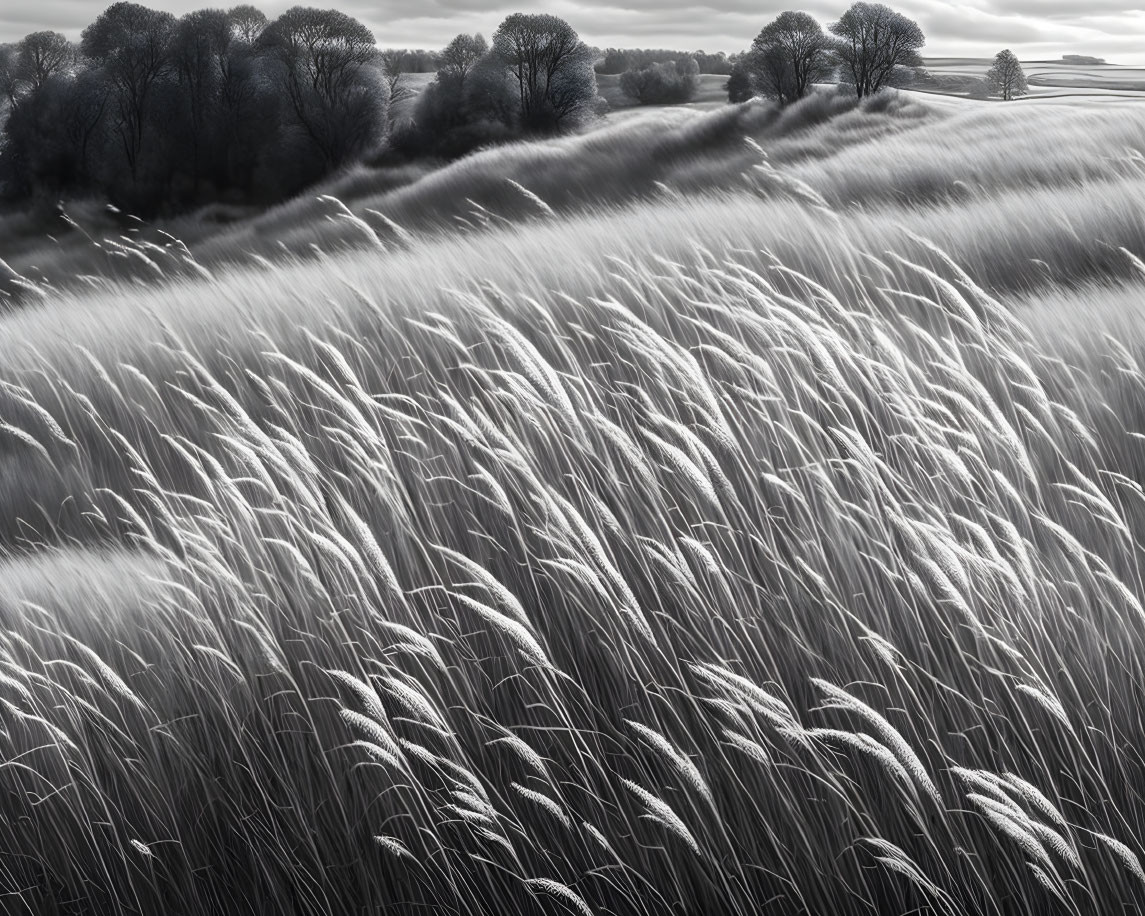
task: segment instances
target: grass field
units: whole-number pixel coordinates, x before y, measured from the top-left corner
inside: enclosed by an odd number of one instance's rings
[[[1029,92],[1024,101],[1070,98],[1075,99],[1080,97],[1089,101],[1136,100],[1145,99],[1145,68],[1110,64],[1092,64],[1080,65],[1059,61],[1023,61],[1022,65],[1029,84]],[[983,78],[991,65],[991,59],[957,58],[933,58],[924,61],[925,69],[938,82],[929,90],[964,96],[972,83]]]
[[[1142,703],[1144,699],[1145,341],[1138,312],[1145,288],[1145,112],[1130,103],[1004,106],[892,93],[861,105],[825,92],[781,114],[766,104],[640,113],[575,138],[491,150],[430,174],[355,171],[308,198],[228,228],[186,221],[185,246],[148,229],[67,240],[8,259],[21,305],[0,317],[0,774],[0,909],[15,913],[840,914],[1113,914],[1145,906]]]

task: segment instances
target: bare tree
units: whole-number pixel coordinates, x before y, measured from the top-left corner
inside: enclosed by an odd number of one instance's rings
[[[753,42],[748,63],[755,72],[756,86],[764,95],[786,105],[805,96],[811,84],[829,77],[835,65],[831,51],[832,41],[823,31],[818,22],[805,12],[785,11],[762,30]]]
[[[152,10],[142,5],[120,1],[109,7],[82,33],[81,46],[83,53],[100,68],[115,89],[116,128],[131,176],[136,179],[147,126],[146,112],[152,90],[169,66],[170,43],[176,20],[171,14]]]
[[[993,64],[985,78],[990,94],[1001,97],[1005,101],[1012,100],[1028,93],[1028,84],[1020,62],[1011,50],[1006,49],[999,52],[994,59]]]
[[[771,99],[782,105],[790,104],[798,98],[795,86],[795,77],[790,61],[780,48],[767,47],[753,50],[746,57],[754,91],[763,97]]]
[[[65,36],[57,32],[47,31],[39,31],[28,35],[16,45],[16,77],[31,91],[38,90],[54,75],[68,69],[75,59],[75,49]]]
[[[459,34],[441,51],[438,78],[456,79],[459,85],[463,87],[466,79],[489,49],[485,38],[480,34]]]
[[[870,95],[902,78],[904,69],[920,67],[922,62],[918,52],[925,43],[924,35],[916,22],[882,4],[859,2],[851,6],[840,20],[830,25],[830,32],[837,37],[833,48],[841,63],[845,74],[851,78],[859,99]]]
[[[248,45],[253,45],[268,25],[268,19],[260,10],[253,6],[244,4],[236,6],[229,10],[226,15],[231,24],[236,39]]]
[[[0,44],[0,95],[9,107],[14,107],[19,83],[17,72],[18,53],[16,44],[12,43]]]
[[[297,124],[321,157],[326,168],[337,167],[378,141],[384,131],[386,98],[382,84],[382,68],[372,33],[362,23],[338,11],[294,6],[269,25],[259,38],[258,45],[280,64],[286,94]]]
[[[558,130],[588,113],[596,96],[596,85],[592,53],[567,22],[553,15],[513,14],[505,19],[494,33],[492,45],[493,53],[507,68],[517,84],[521,124],[530,130]]]

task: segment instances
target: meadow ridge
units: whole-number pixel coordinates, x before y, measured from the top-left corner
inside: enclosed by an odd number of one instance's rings
[[[433,172],[355,169],[296,201],[225,227],[201,219],[114,235],[92,214],[83,236],[6,258],[19,304],[0,317],[0,744],[0,908],[28,913],[840,914],[1106,914],[1145,906],[1140,705],[1144,699],[1145,342],[1136,313],[1145,289],[1145,112],[1130,103],[1001,105],[889,92],[858,104],[826,90],[782,112],[765,103],[631,114],[576,137],[490,149]]]

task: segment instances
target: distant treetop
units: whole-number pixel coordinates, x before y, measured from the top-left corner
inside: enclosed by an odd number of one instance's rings
[[[1074,65],[1104,65],[1108,62],[1104,59],[1084,55],[1072,54],[1067,54],[1062,56],[1062,61]]]

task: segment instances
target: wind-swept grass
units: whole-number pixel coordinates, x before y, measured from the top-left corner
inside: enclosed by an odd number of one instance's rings
[[[891,210],[831,208],[824,190],[749,146],[744,190],[568,216],[542,197],[531,218],[351,252],[165,283],[60,294],[4,319],[0,344],[0,584],[0,891],[12,912],[732,914],[1112,914],[1145,904],[1141,848],[1143,638],[1140,336],[1058,335],[1032,325],[1040,297],[1074,309],[1133,296],[1138,229],[1057,186],[1071,216],[1054,221],[1049,189],[1017,188],[992,211],[980,196]],[[1125,176],[1108,182],[1109,195],[1135,193]],[[1029,214],[1006,227],[989,214]]]

